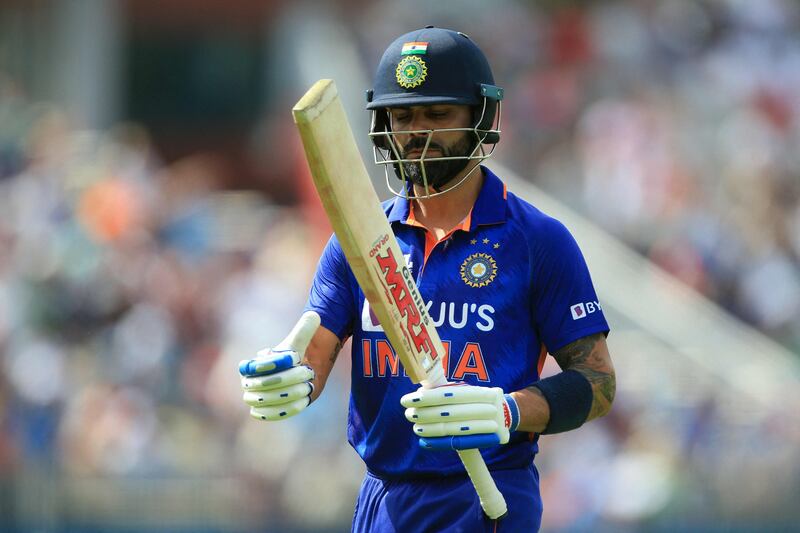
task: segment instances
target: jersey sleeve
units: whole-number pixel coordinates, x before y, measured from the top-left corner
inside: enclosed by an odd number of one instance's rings
[[[321,325],[333,332],[342,340],[352,334],[354,322],[357,313],[356,290],[357,284],[340,245],[334,234],[329,240],[320,258],[304,311],[314,310],[321,316]]]
[[[609,328],[593,285],[587,265],[576,241],[566,227],[557,220],[550,218],[545,223],[545,230],[540,232],[532,247],[533,305],[532,312],[540,338],[551,353],[583,337],[600,332],[608,332]]]

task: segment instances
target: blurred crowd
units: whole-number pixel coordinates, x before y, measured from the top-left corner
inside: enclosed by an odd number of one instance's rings
[[[17,81],[0,72],[0,406],[0,478],[9,479],[35,472],[59,478],[141,480],[156,478],[231,479],[230,520],[277,528],[283,523],[309,528],[348,524],[362,468],[345,441],[348,361],[342,357],[322,401],[302,416],[279,425],[251,423],[239,397],[236,362],[284,336],[302,309],[319,248],[317,233],[301,210],[278,205],[262,193],[224,190],[220,167],[211,155],[199,154],[168,163],[161,161],[147,130],[133,123],[101,132],[80,130],[64,109],[31,100]],[[507,95],[497,158],[563,200],[720,305],[800,354],[800,98],[800,11],[794,1],[640,2],[629,0],[549,9],[519,2],[480,3],[458,13],[423,2],[370,2],[349,21],[371,71],[388,38],[419,24],[420,8],[469,33],[485,50]],[[743,420],[709,382],[701,392],[676,386],[646,405],[650,390],[622,391],[613,415],[568,436],[546,439],[542,463],[547,527],[586,530],[657,522],[670,510],[681,516],[748,515],[764,509],[790,513],[791,497],[799,492],[800,433],[781,424],[781,408]],[[622,362],[635,372],[637,343],[621,329]],[[290,183],[304,170],[284,164]],[[54,519],[63,520],[70,510],[56,509]]]
[[[247,424],[236,372],[238,361],[284,336],[301,311],[315,261],[307,227],[297,211],[275,206],[259,193],[221,190],[214,158],[200,154],[166,165],[159,161],[147,132],[134,124],[122,124],[107,132],[80,131],[70,122],[68,113],[53,106],[28,101],[11,79],[0,84],[0,151],[3,155],[0,179],[0,397],[0,472],[4,477],[33,472],[70,478],[199,478],[239,476],[240,486],[229,495],[244,516],[270,517],[274,524],[299,512],[291,503],[308,488],[299,486],[282,500],[264,497],[265,488],[289,485],[288,459],[302,451],[299,443],[315,434],[312,450],[334,450],[334,458],[321,453],[298,474],[307,475],[307,468],[352,470],[353,457],[343,453],[347,394],[332,392],[329,406],[285,426]],[[318,490],[341,490],[349,482],[330,475]],[[317,507],[324,519],[342,519],[342,508]],[[330,427],[326,412],[340,413],[338,427]],[[68,513],[57,521],[79,520]],[[352,509],[343,509],[345,521]]]

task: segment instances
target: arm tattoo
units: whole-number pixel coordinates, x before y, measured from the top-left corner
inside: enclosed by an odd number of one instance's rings
[[[598,333],[580,339],[566,346],[552,355],[563,370],[573,369],[582,373],[592,385],[593,397],[592,407],[588,419],[592,419],[605,414],[609,411],[615,395],[616,387],[615,377],[613,369],[598,349],[598,343],[603,337],[603,333]]]
[[[329,356],[329,360],[332,366],[334,364],[342,348],[343,344],[342,340],[339,340]]]
[[[342,348],[344,343],[342,340],[338,340],[336,344],[331,352],[328,357],[328,360],[332,367],[335,362]],[[308,359],[307,356],[304,356],[302,362],[302,363],[313,367],[313,366]]]
[[[312,403],[321,394],[331,370],[339,354],[344,343],[340,338],[330,353],[326,362],[330,363],[326,366],[324,360],[319,360],[316,365],[312,364],[305,354],[303,358],[302,363],[312,368],[315,372],[315,376],[311,384],[312,386],[311,399]]]

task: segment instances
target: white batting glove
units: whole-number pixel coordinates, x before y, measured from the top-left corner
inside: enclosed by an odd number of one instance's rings
[[[314,370],[308,366],[300,364],[310,341],[320,324],[320,318],[317,313],[309,311],[303,314],[288,336],[278,346],[259,351],[255,359],[241,361],[239,365],[244,402],[250,406],[250,415],[254,418],[262,420],[281,420],[296,415],[308,406],[313,388]]]
[[[511,432],[515,431],[519,423],[519,410],[515,400],[497,387],[492,388],[459,384],[451,384],[431,389],[421,388],[402,397],[401,404],[406,407],[405,416],[409,421],[414,423],[413,430],[420,437],[419,444],[424,448],[438,450],[460,450],[474,448],[484,448],[508,443]]]

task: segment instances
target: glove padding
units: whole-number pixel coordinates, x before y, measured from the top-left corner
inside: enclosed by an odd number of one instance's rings
[[[405,416],[409,421],[414,423],[413,430],[420,438],[419,443],[422,448],[438,450],[459,450],[475,448],[485,448],[507,443],[511,432],[515,431],[519,421],[519,410],[513,398],[505,394],[501,388],[492,388],[459,384],[451,384],[431,389],[420,388],[402,397],[401,404],[406,407]]]
[[[320,323],[319,315],[309,312],[304,314],[284,341],[274,348],[269,348],[259,351],[256,358],[240,362],[239,369],[243,394],[243,401],[250,406],[250,415],[254,418],[262,420],[281,420],[296,415],[310,404],[310,396],[314,389],[312,381],[315,376],[313,369],[306,365],[300,364],[309,343]]]

